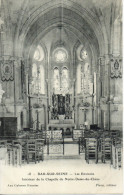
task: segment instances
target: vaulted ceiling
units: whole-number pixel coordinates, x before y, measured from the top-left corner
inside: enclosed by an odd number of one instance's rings
[[[108,52],[110,43],[109,44],[110,39],[112,24],[117,16],[120,14],[121,0],[88,0],[26,0],[18,0],[20,1],[12,0],[1,0],[2,9],[1,10],[1,16],[3,17],[6,24],[10,29],[10,33],[12,37],[14,45],[14,51],[15,55],[23,55],[22,50],[27,55],[29,55],[29,51],[37,45],[39,41],[40,41],[51,31],[57,31],[60,24],[69,38],[71,34],[71,37],[73,40],[82,42],[93,51],[95,51],[98,56]]]

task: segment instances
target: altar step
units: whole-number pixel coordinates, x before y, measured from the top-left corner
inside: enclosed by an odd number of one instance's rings
[[[71,138],[64,138],[64,144],[77,144],[79,142],[75,140],[74,140]]]
[[[53,160],[58,159],[56,160],[63,159],[80,159],[83,157],[80,155],[69,155],[65,156],[67,155],[55,156],[57,155],[50,156],[46,155],[48,156],[44,156],[44,160]]]
[[[73,139],[71,138],[64,138],[64,142],[73,142]]]

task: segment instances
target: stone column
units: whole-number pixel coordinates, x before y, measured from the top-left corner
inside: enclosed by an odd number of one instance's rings
[[[46,81],[46,90],[47,88],[46,92],[47,92],[46,96],[47,100],[45,109],[46,111],[46,116],[45,114],[46,118],[46,125],[50,124],[49,123],[50,118],[51,120],[51,114],[49,105],[50,106],[51,105],[50,100],[50,94],[52,93],[49,93],[49,82],[47,78]]]
[[[122,78],[122,59],[120,55],[118,57],[117,54],[113,54],[112,56],[111,54],[111,61],[110,59],[111,64],[110,73],[109,78],[110,76],[110,93],[109,97],[110,113],[110,125],[111,129],[120,129],[122,130],[122,98],[123,89]],[[114,87],[114,91],[112,90]]]
[[[104,91],[104,95],[106,98],[108,102],[107,103],[107,119],[106,117],[107,121],[106,119],[107,129],[110,130],[111,124],[111,113],[110,109],[111,111],[111,106],[109,101],[110,101],[111,88],[110,73],[110,59],[109,55],[105,55],[105,73],[104,80],[105,84],[104,87],[105,85]]]
[[[74,111],[75,104],[75,79],[73,79],[72,84],[72,90],[73,88],[72,93],[72,104],[71,104],[73,112],[72,113],[72,118],[74,121],[75,123],[75,109]]]
[[[77,104],[76,109],[76,113],[75,111],[76,116],[75,120],[76,126],[76,128],[79,128],[79,106],[81,105]]]

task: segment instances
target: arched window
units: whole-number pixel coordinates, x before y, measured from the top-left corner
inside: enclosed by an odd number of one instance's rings
[[[60,89],[60,76],[58,68],[56,68],[58,67],[54,68],[53,75],[53,85],[54,93],[57,94]]]
[[[34,63],[32,67],[32,77],[35,78],[37,77],[37,65]]]
[[[45,94],[45,77],[44,64],[45,66],[44,57],[44,53],[43,48],[39,45],[38,45],[34,53],[33,60],[34,64],[33,62],[32,69],[32,82],[31,93],[34,94]]]
[[[69,79],[68,70],[65,66],[62,70],[61,83],[61,88],[64,90],[62,91],[67,91],[69,88]]]
[[[120,54],[121,51],[120,44],[121,39],[120,41],[121,37],[121,20],[119,17],[115,19],[114,23],[113,38],[113,53],[116,54]]]
[[[60,73],[58,68],[56,68],[58,67],[54,68],[53,73],[53,90],[55,94],[65,94],[69,92],[69,75],[68,70],[65,66],[61,71],[61,73]]]
[[[86,50],[83,45],[80,45],[77,49],[77,58],[78,62],[77,71],[77,94],[84,94],[82,95],[87,94],[92,95],[93,91],[93,84],[92,77],[90,71],[89,57]]]
[[[93,84],[91,80],[90,69],[89,65],[90,64],[86,63],[83,65],[79,64],[77,68],[77,94],[81,94],[79,93],[86,94],[92,94],[93,90]]]
[[[34,63],[32,66],[32,77],[33,77],[31,89],[30,93],[35,94],[36,94],[37,89],[35,88],[37,88],[36,84],[37,76],[37,65]]]
[[[43,48],[39,45],[38,45],[35,51],[34,56],[34,60],[38,61],[42,61],[44,58],[44,53]]]
[[[40,65],[40,71],[39,75],[40,79],[40,94],[45,94],[45,81],[44,70],[44,66],[42,65]]]
[[[80,94],[81,92],[81,64],[79,64],[77,68],[77,94]]]
[[[61,47],[59,47],[55,49],[53,53],[53,57],[55,62],[58,63],[62,63],[66,62],[68,58],[68,54],[65,48]]]
[[[84,94],[88,94],[89,92],[89,81],[90,83],[89,78],[90,80],[89,75],[90,77],[89,72],[89,64],[87,63],[85,63],[85,65],[81,67],[81,90]]]

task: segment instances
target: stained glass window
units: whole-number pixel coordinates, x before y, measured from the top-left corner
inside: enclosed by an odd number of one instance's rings
[[[32,82],[31,91],[29,91],[33,94],[37,93],[36,92],[36,87],[37,73],[37,65],[34,63],[32,67],[32,75],[33,79]]]
[[[86,63],[83,65],[79,64],[77,68],[77,94],[81,94],[79,93],[86,94],[92,94],[93,90],[93,84],[91,80],[90,69],[89,65],[90,64]]]
[[[61,78],[62,76],[61,81],[61,88],[64,90],[62,91],[67,91],[69,87],[69,83],[68,70],[65,66],[62,70],[62,74]]]
[[[34,55],[34,59],[37,61],[42,61],[44,58],[44,53],[43,49],[39,44],[35,51]]]
[[[45,94],[45,79],[44,70],[44,66],[42,65],[40,65],[39,77],[40,79],[40,92],[41,94]]]
[[[77,68],[77,94],[80,94],[81,92],[81,64],[79,64]]]
[[[54,68],[53,81],[53,85],[54,93],[57,94],[65,94],[69,92],[69,75],[68,70],[65,66],[60,72],[58,68],[57,68],[58,67]]]
[[[45,94],[45,78],[44,63],[44,53],[43,49],[39,44],[34,53],[33,62],[34,60],[34,62],[32,66],[32,82],[31,93],[34,94]]]
[[[36,78],[37,76],[37,66],[34,62],[32,69],[32,74],[33,78]]]
[[[54,60],[58,63],[63,63],[67,60],[68,56],[67,51],[63,48],[57,48],[53,53]]]
[[[87,51],[84,49],[82,49],[80,53],[81,60],[82,59],[86,59],[87,57]]]
[[[53,79],[53,84],[54,92],[55,94],[59,93],[60,87],[60,76],[58,68],[56,68],[58,67],[54,68]]]
[[[77,48],[77,58],[79,62],[78,66],[77,67],[77,94],[81,94],[82,92],[83,96],[85,94],[90,94],[90,96],[93,92],[93,84],[92,77],[90,73],[90,68],[89,57],[87,51],[84,47],[85,46],[81,45]]]

